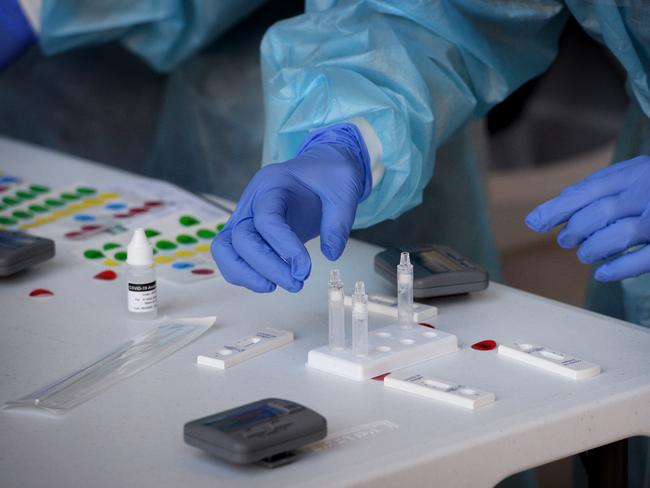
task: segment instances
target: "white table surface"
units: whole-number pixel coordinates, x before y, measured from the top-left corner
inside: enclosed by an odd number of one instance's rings
[[[441,310],[434,326],[457,335],[461,351],[419,365],[411,369],[496,393],[497,401],[473,412],[385,388],[380,381],[356,382],[305,368],[307,351],[327,342],[326,280],[330,264],[320,255],[316,242],[312,242],[313,272],[303,292],[293,295],[282,291],[262,296],[214,279],[187,286],[160,285],[161,313],[176,316],[219,315],[217,325],[194,343],[59,418],[11,410],[0,411],[0,487],[247,486],[403,486],[408,483],[435,486],[489,486],[519,471],[633,435],[650,435],[650,332],[645,329],[493,283],[486,292],[435,301]],[[115,282],[92,280],[94,271],[60,245],[56,258],[21,275],[0,281],[0,404],[26,394],[90,362],[150,326],[127,321],[123,275]],[[181,435],[184,422],[267,396],[285,397],[313,408],[326,417],[332,441],[293,464],[275,470],[227,465],[184,444]],[[127,173],[0,138],[0,171],[55,186],[81,180],[98,185],[131,178]],[[578,382],[527,367],[489,351],[475,351],[468,346],[484,338],[502,342],[520,340],[541,344],[600,364],[604,373],[594,378]],[[212,351],[227,341],[269,326],[293,330],[296,342],[225,371],[196,366],[196,355]],[[376,247],[352,241],[338,264],[348,285],[363,278],[371,292],[390,292],[389,285],[373,272],[372,262]],[[29,299],[28,292],[37,287],[49,288],[57,294],[49,300]],[[371,315],[371,329],[389,323],[386,319]]]

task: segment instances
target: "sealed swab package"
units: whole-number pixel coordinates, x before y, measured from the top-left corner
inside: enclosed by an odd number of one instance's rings
[[[4,408],[24,407],[41,409],[55,413],[63,413],[91,399],[107,388],[147,368],[185,346],[200,336],[214,324],[216,317],[170,319],[165,318],[161,324],[138,336],[124,343],[111,352],[94,363],[24,397],[5,403]]]

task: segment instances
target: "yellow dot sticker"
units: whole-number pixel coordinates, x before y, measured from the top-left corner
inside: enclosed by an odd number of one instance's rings
[[[111,192],[109,192],[105,193],[99,194],[97,198],[101,200],[101,201],[105,201],[111,199],[119,198],[120,196],[119,194]]]
[[[95,198],[88,198],[84,200],[84,203],[88,205],[89,206],[93,206],[102,205],[102,200]]]
[[[194,247],[194,249],[198,252],[203,252],[205,253],[210,252],[210,246],[207,244],[200,244]]]
[[[173,262],[175,259],[173,256],[165,255],[154,256],[154,261],[158,264],[164,264]]]
[[[179,250],[175,252],[175,255],[178,257],[192,257],[196,255],[197,254],[193,251],[189,250]]]
[[[121,263],[120,262],[109,258],[110,259],[105,259],[103,263],[106,266],[120,266]]]

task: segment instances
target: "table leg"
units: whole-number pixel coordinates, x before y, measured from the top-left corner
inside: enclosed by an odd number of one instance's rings
[[[580,454],[580,458],[586,471],[589,488],[605,488],[616,487],[624,488],[628,486],[628,472],[627,468],[628,464],[628,441],[625,439],[593,449]]]

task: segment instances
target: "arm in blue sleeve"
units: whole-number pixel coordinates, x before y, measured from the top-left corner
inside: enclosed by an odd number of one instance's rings
[[[32,29],[17,0],[0,0],[0,72],[7,67],[23,53],[28,47],[34,43],[35,37]]]
[[[357,210],[355,227],[365,227],[389,218],[394,218],[421,202],[423,189],[432,176],[435,150],[472,117],[480,117],[523,83],[545,70],[556,56],[558,39],[568,14],[559,0],[521,1],[458,0],[454,1],[364,1],[308,0],[305,14],[276,24],[267,33],[261,46],[266,115],[264,162],[269,163],[291,158],[309,131],[315,128],[359,118],[369,122],[379,138],[382,147],[381,162],[386,172]]]
[[[40,23],[40,43],[45,53],[52,54],[77,47],[113,41],[119,41],[129,50],[142,58],[158,71],[168,71],[221,34],[229,27],[262,4],[266,0],[251,0],[244,2],[233,0],[145,0],[141,1],[125,0],[106,0],[98,1],[76,0],[43,0]]]

